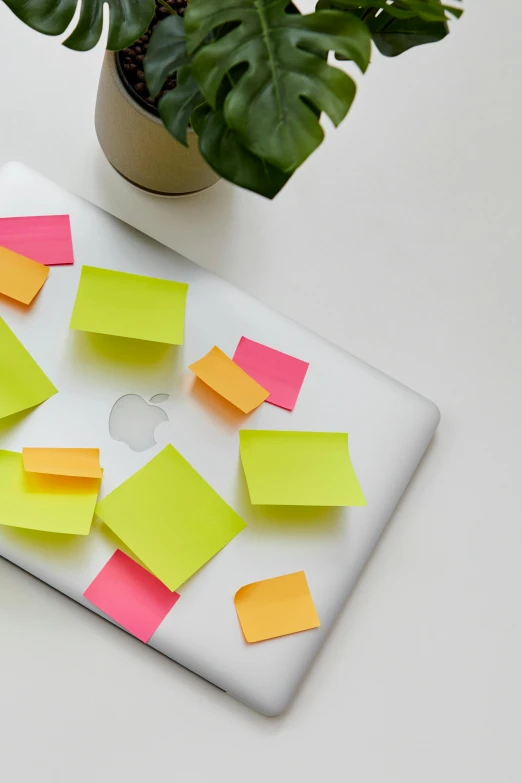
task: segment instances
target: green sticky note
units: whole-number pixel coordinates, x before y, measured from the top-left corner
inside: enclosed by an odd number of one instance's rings
[[[0,316],[0,418],[5,417],[38,405],[57,393],[57,390],[8,326]]]
[[[0,449],[0,525],[54,533],[88,535],[90,531],[101,480],[97,479],[61,476],[26,472],[23,466],[22,454]]]
[[[176,345],[183,345],[185,310],[188,284],[88,266],[83,266],[70,327],[77,330]]]
[[[365,506],[366,502],[349,456],[347,433],[302,432],[257,430],[240,430],[240,453],[252,504],[264,505],[327,506]]]
[[[168,445],[146,465],[101,501],[96,508],[97,515],[153,574],[173,592],[236,536],[246,526],[243,521],[196,471],[172,445]]]

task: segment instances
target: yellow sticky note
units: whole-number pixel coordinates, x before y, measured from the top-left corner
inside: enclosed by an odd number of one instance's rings
[[[0,246],[0,293],[27,305],[30,304],[45,282],[49,273],[49,268],[39,263],[6,248]]]
[[[22,454],[24,469],[28,472],[77,477],[101,479],[103,475],[100,465],[100,450],[95,448],[22,448]]]
[[[0,418],[2,418],[38,405],[58,392],[57,390],[8,326],[0,316]]]
[[[88,266],[83,266],[70,326],[72,329],[175,345],[182,345],[184,340],[185,310],[188,284]]]
[[[241,458],[252,504],[268,505],[325,506],[365,506],[366,502],[350,459],[348,448],[348,433],[302,432],[257,430],[240,430],[240,446]]]
[[[269,396],[270,392],[264,389],[237,365],[224,353],[216,346],[201,359],[189,366],[190,370],[207,385],[242,411],[247,414],[259,406]]]
[[[29,473],[24,470],[21,454],[9,451],[0,450],[0,525],[54,533],[85,535],[89,535],[100,484],[100,479],[57,476],[38,473]]]
[[[235,595],[234,602],[239,621],[245,638],[249,644],[320,627],[320,624],[304,571],[252,583],[241,588]]]
[[[168,445],[146,465],[101,501],[96,508],[97,515],[147,568],[171,590],[175,590],[234,538],[246,526],[243,521],[172,445]]]

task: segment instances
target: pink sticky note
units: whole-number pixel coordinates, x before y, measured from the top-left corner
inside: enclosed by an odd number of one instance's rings
[[[84,593],[84,597],[130,633],[146,644],[153,634],[180,597],[177,592],[172,592],[152,574],[121,551],[117,550]]]
[[[49,216],[40,216],[5,218],[0,218],[0,245],[21,255],[48,266],[73,264],[74,259],[69,215],[53,215]]]
[[[264,388],[270,392],[267,402],[289,410],[293,410],[307,371],[310,364],[306,362],[242,336],[232,360]]]

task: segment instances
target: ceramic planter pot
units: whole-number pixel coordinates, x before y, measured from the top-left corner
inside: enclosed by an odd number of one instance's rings
[[[196,136],[192,130],[188,130],[188,149],[181,145],[166,131],[159,118],[138,103],[124,85],[117,66],[116,55],[112,52],[106,52],[104,60],[98,90],[95,117],[95,125],[97,136],[104,154],[115,169],[134,185],[153,193],[168,196],[187,194],[207,188],[219,180],[219,176],[210,168],[199,153]]]

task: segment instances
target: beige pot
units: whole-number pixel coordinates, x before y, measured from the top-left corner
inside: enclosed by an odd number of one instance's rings
[[[196,136],[192,130],[188,130],[188,148],[181,145],[166,131],[159,118],[142,108],[131,96],[122,83],[116,64],[116,55],[112,52],[107,52],[104,59],[98,90],[95,117],[95,128],[102,150],[113,167],[130,182],[143,189],[161,195],[182,195],[205,189],[219,180],[219,176],[212,170],[199,153]]]

